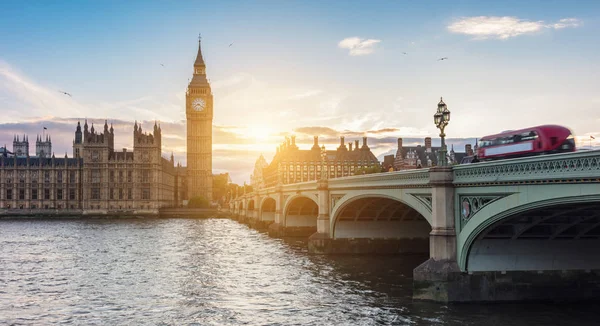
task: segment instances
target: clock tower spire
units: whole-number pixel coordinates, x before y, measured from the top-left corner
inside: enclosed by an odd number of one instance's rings
[[[188,199],[200,196],[212,201],[212,131],[213,109],[213,97],[210,85],[206,77],[206,66],[202,55],[201,46],[201,37],[199,37],[198,51],[194,66],[193,76],[188,86],[186,93],[187,149],[187,171]]]

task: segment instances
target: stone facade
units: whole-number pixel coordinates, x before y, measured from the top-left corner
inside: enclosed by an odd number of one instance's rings
[[[353,147],[353,143],[349,143],[347,148],[344,142],[344,137],[340,137],[340,146],[335,150],[327,150],[323,161],[321,149],[318,143],[318,137],[314,136],[314,144],[310,150],[300,150],[295,142],[295,135],[285,140],[285,142],[277,148],[276,153],[272,161],[263,171],[265,187],[270,187],[279,184],[289,184],[320,179],[322,173],[321,169],[323,164],[328,178],[334,178],[355,175],[359,170],[377,167],[380,168],[379,162],[367,144],[367,137],[363,137],[363,143],[359,149],[359,141],[356,140]]]
[[[49,158],[31,157],[22,157],[4,155],[0,157],[0,208],[5,209],[82,209],[81,192],[82,187],[81,178],[83,163],[81,159],[71,158],[57,158],[53,156]]]
[[[182,192],[179,188],[185,185],[185,172],[181,166],[175,167],[173,155],[169,160],[161,157],[161,127],[155,123],[152,134],[143,132],[142,127],[135,123],[133,133],[133,151],[114,151],[114,129],[106,121],[102,132],[97,132],[92,124],[90,129],[86,120],[83,130],[78,122],[73,143],[74,158],[56,158],[53,154],[50,159],[41,155],[31,156],[26,152],[23,157],[4,150],[0,158],[0,207],[6,209],[59,209],[75,209],[91,213],[130,212],[158,213],[160,207],[172,207],[181,201]],[[41,154],[52,146],[49,136],[42,141],[38,138],[37,143],[42,143],[35,152]],[[22,153],[29,147],[18,140],[12,151]]]

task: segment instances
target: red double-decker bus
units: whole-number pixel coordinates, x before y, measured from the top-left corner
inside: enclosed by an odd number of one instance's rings
[[[479,140],[477,154],[479,160],[489,160],[510,158],[527,156],[575,151],[576,147],[573,134],[568,128],[556,125],[543,125],[519,130],[507,131],[498,134],[486,136]]]

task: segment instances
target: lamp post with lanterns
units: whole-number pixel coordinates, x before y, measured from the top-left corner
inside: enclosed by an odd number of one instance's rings
[[[440,131],[441,143],[441,148],[439,152],[438,165],[441,166],[447,166],[448,164],[446,154],[447,153],[445,141],[445,135],[444,131],[450,120],[450,112],[447,107],[447,106],[440,97],[440,101],[438,104],[437,111],[434,115],[434,122],[436,126]]]

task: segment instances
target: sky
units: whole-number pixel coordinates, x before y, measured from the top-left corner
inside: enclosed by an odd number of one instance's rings
[[[198,44],[198,34],[202,33],[202,50],[214,96],[213,173],[230,172],[233,182],[247,182],[260,153],[269,161],[286,135],[296,135],[301,148],[310,149],[314,134],[329,148],[337,147],[341,135],[349,142],[367,135],[372,151],[379,157],[396,152],[396,138],[404,137],[404,144],[423,144],[423,137],[432,136],[434,147],[440,140],[432,118],[441,96],[452,113],[446,132],[449,144],[459,151],[477,138],[507,130],[545,124],[559,124],[572,128],[580,147],[600,146],[600,63],[600,1],[417,1],[263,1],[3,1],[0,13],[0,144],[11,148],[14,135],[29,134],[31,152],[36,151],[32,140],[46,127],[56,155],[72,154],[72,141],[77,121],[114,124],[116,148],[132,148],[133,123],[138,120],[147,131],[159,120],[163,130],[163,156],[174,153],[176,160],[185,165],[185,90],[190,79]]]

